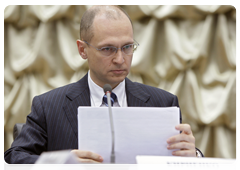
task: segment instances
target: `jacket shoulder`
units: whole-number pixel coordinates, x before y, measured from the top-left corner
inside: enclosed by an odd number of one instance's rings
[[[43,93],[39,95],[37,95],[37,97],[44,98],[47,96],[58,97],[62,95],[66,94],[67,91],[73,86],[74,86],[75,83],[70,83],[72,84],[69,84],[59,87],[56,88]]]
[[[177,96],[165,90],[161,89],[160,88],[151,86],[136,82],[133,82],[128,79],[127,78],[128,88],[129,88],[128,91],[134,91],[135,93],[139,93],[150,96],[148,102],[149,105],[153,107],[166,107],[175,106],[179,107],[178,102]]]

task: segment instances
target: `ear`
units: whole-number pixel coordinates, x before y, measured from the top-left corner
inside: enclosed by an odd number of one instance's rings
[[[83,59],[87,59],[88,58],[86,52],[86,43],[84,41],[78,40],[76,41],[78,49],[80,55]]]

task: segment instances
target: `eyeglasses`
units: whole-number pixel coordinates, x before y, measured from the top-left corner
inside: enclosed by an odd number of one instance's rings
[[[124,45],[123,47],[119,48],[112,46],[108,46],[100,48],[100,49],[95,47],[87,42],[88,41],[83,41],[87,44],[91,46],[97,50],[101,52],[100,53],[104,56],[108,57],[113,56],[116,52],[117,54],[118,49],[121,49],[122,52],[127,55],[132,55],[139,45],[139,43],[138,42],[134,40],[135,42],[132,44]]]

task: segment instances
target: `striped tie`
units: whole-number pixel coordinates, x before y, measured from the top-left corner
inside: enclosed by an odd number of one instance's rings
[[[113,106],[114,101],[115,101],[117,97],[112,91],[111,95],[110,100],[111,98],[111,106]],[[106,106],[108,106],[107,98],[106,93],[103,97],[103,101]]]

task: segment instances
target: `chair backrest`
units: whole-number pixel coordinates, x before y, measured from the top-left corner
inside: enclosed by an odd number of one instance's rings
[[[25,123],[18,123],[14,125],[13,132],[13,138],[15,141],[15,139],[20,133],[24,124]]]

